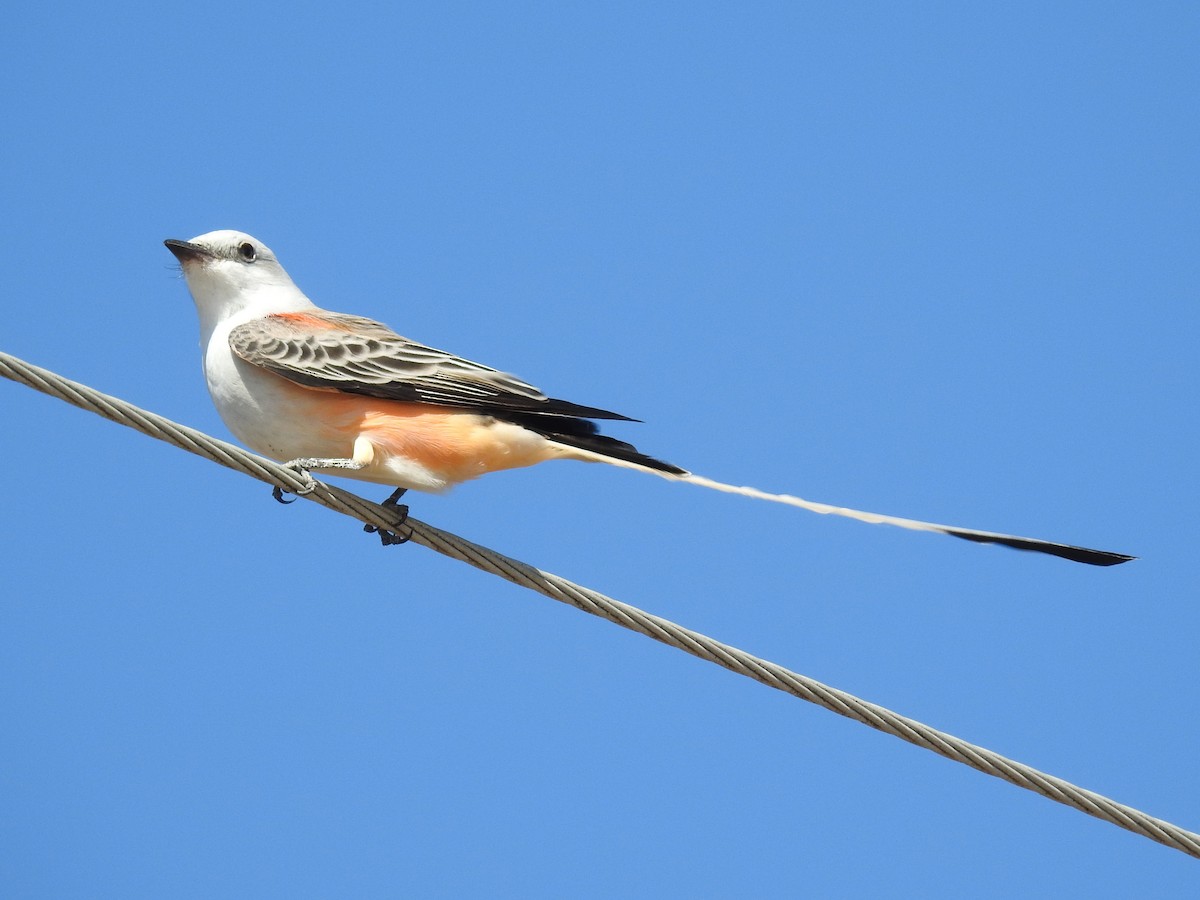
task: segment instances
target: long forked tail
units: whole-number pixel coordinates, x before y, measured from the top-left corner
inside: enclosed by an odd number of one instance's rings
[[[1036,539],[946,525],[862,511],[810,501],[790,495],[769,493],[750,487],[734,486],[692,474],[682,476],[674,476],[674,480],[680,480],[716,490],[799,507],[816,513],[837,515],[873,524],[886,524],[914,530],[940,533],[979,543],[994,543],[1018,549],[1043,553],[1086,564],[1098,566],[1111,566],[1134,560],[1133,556]]]
[[[690,473],[670,464],[639,454],[622,454],[625,458],[579,447],[569,447],[569,454],[572,458],[605,463],[650,473],[674,481],[680,481],[719,491],[797,507],[817,513],[841,516],[873,524],[885,524],[913,530],[940,533],[979,543],[993,543],[1017,549],[1042,553],[1090,565],[1107,567],[1134,560],[1134,556],[1024,537],[947,525],[850,509],[807,500],[791,495],[765,492],[752,487],[731,485]]]

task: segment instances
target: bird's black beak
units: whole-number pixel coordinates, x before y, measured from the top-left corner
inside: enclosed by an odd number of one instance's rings
[[[192,261],[203,262],[214,258],[214,254],[207,248],[198,244],[176,239],[166,239],[164,244],[182,264]]]

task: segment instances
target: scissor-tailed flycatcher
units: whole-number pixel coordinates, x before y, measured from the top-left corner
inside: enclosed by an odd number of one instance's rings
[[[206,382],[218,411],[232,432],[255,451],[305,469],[331,469],[344,476],[402,488],[436,492],[487,473],[557,459],[603,462],[719,490],[870,522],[947,534],[972,541],[1001,544],[1099,566],[1117,565],[1134,557],[1051,542],[858,511],[713,481],[639,452],[634,446],[599,433],[591,419],[634,421],[624,415],[546,397],[538,389],[510,375],[408,340],[373,320],[319,309],[298,289],[269,248],[245,233],[222,229],[185,241],[164,242],[179,261],[200,315]]]

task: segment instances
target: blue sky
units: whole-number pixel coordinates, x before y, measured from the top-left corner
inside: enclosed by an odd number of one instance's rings
[[[46,15],[30,5],[7,10],[0,46],[3,350],[225,438],[200,376],[194,308],[161,240],[238,227],[264,240],[318,304],[379,318],[406,335],[516,373],[554,395],[645,419],[610,432],[707,476],[857,507],[1134,553],[1140,561],[1110,570],[823,517],[603,467],[561,463],[503,474],[413,503],[414,515],[1188,828],[1200,829],[1196,556],[1196,386],[1200,16],[1193,4],[444,4],[348,5],[143,5]],[[1196,890],[1197,861],[412,546],[382,549],[353,523],[308,504],[279,507],[264,486],[5,381],[0,452],[8,476],[0,525],[0,880],[11,897],[126,896],[1176,896]]]

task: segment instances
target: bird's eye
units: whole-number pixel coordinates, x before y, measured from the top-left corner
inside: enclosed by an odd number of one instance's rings
[[[249,242],[243,242],[238,246],[237,251],[241,259],[246,262],[252,262],[256,260],[257,256],[257,251],[253,244]]]

